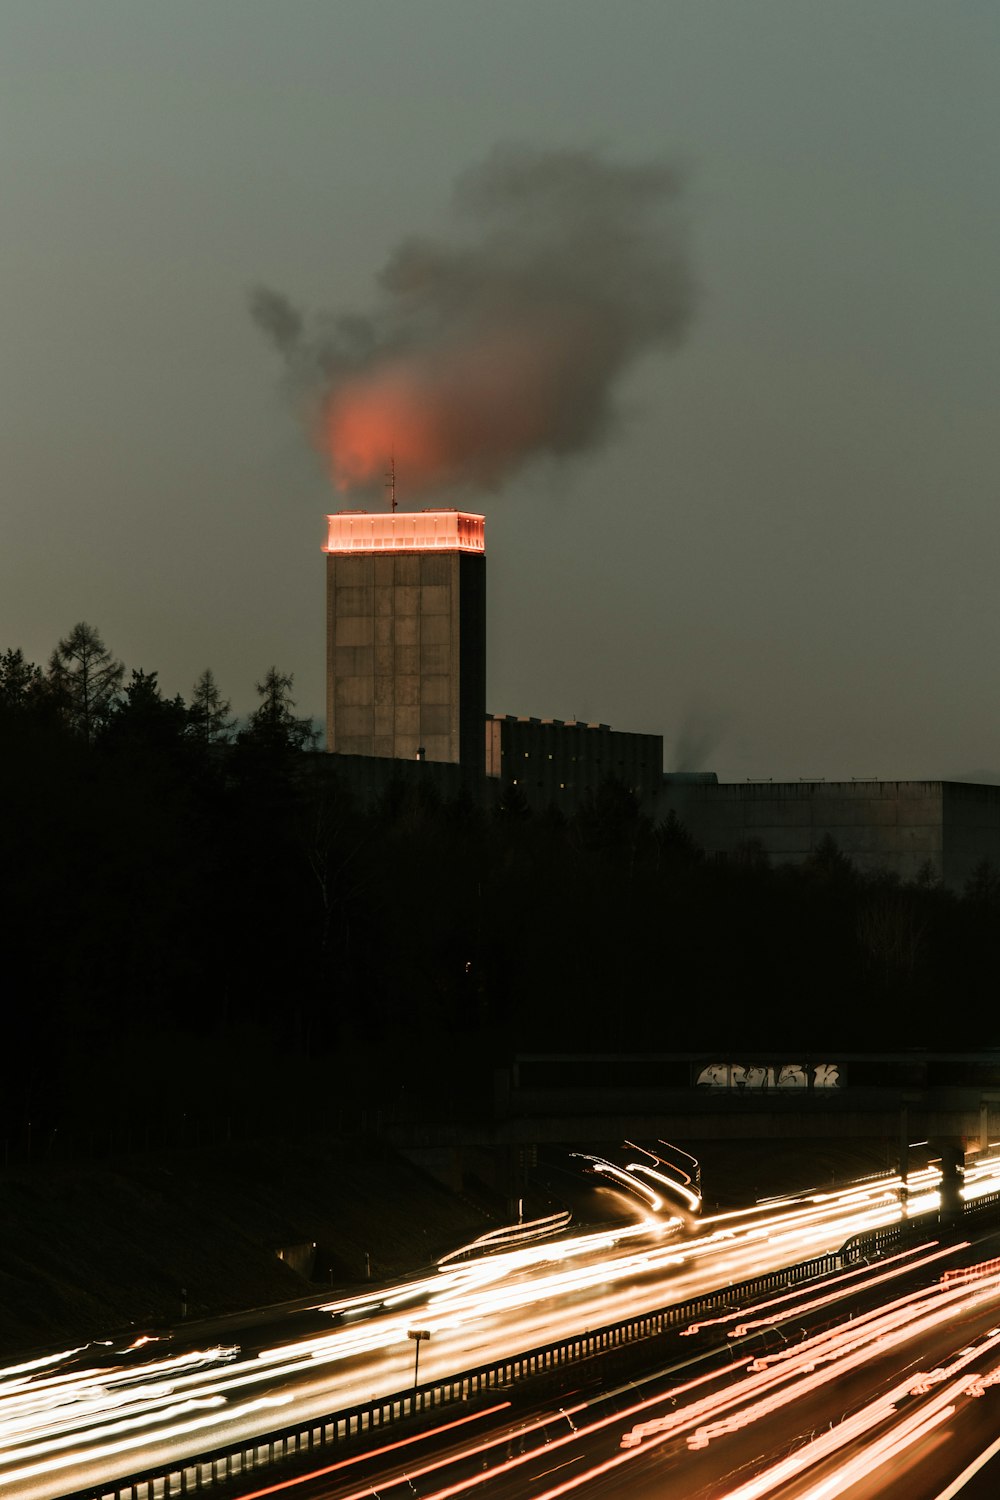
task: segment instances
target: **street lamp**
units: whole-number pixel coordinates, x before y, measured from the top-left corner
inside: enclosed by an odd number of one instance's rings
[[[415,1342],[415,1354],[414,1377],[413,1387],[416,1391],[418,1384],[419,1354],[420,1345],[421,1341],[430,1338],[430,1331],[425,1329],[412,1329],[408,1331],[408,1337]]]

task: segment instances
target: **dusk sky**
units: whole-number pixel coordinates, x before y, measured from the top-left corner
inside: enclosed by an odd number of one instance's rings
[[[488,706],[492,711],[591,720],[664,736],[667,769],[713,769],[724,779],[1000,777],[1000,423],[1000,12],[994,0],[502,0],[0,0],[0,466],[0,641],[41,662],[79,619],[95,624],[117,656],[186,696],[206,665],[242,714],[269,665],[294,674],[299,712],[323,717],[325,514],[366,500],[339,493],[304,423],[295,379],[249,313],[253,288],[272,288],[302,313],[314,344],[333,315],[376,316],[380,273],[406,241],[483,247],[483,228],[452,210],[454,184],[508,154],[587,163],[614,184],[669,170],[668,228],[648,242],[624,219],[610,302],[629,305],[592,427],[554,454],[543,444],[512,466],[494,459],[438,497],[397,466],[399,505],[459,504],[487,515],[489,626]],[[646,331],[650,243],[677,255],[661,337]],[[601,255],[569,257],[602,309]],[[508,246],[541,234],[534,209]]]

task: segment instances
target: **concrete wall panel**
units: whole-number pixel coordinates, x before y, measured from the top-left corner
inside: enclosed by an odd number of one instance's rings
[[[451,680],[446,674],[432,675],[422,674],[420,699],[422,705],[447,705],[451,699]]]
[[[338,678],[341,677],[371,675],[373,658],[371,648],[338,645],[334,649],[333,657]]]
[[[452,626],[450,616],[442,613],[429,616],[420,616],[420,643],[422,647],[433,646],[442,646],[450,649],[452,638]]]
[[[450,665],[450,652],[448,644],[425,644],[422,639],[419,655],[421,676],[427,677],[447,673]]]
[[[374,704],[374,690],[371,676],[344,676],[337,679],[334,699],[338,712],[338,724],[343,729],[345,721],[339,711],[343,709],[366,707],[370,710]],[[356,729],[351,733],[358,733]]]
[[[351,647],[370,646],[374,638],[372,617],[348,615],[337,617],[336,628],[336,643],[338,647]]]
[[[432,737],[442,737],[447,738],[450,732],[450,716],[447,702],[440,705],[422,703],[420,707],[420,734],[425,739]]]
[[[345,706],[338,708],[337,716],[339,731],[347,738],[357,738],[370,737],[372,730],[372,711],[371,707]]]
[[[441,585],[421,586],[420,595],[420,612],[422,617],[439,616],[449,617],[451,612],[451,591],[448,587]]]
[[[374,612],[374,589],[370,587],[355,587],[338,583],[334,591],[334,609],[338,620],[351,616],[370,617]]]
[[[429,553],[421,556],[420,581],[422,586],[443,586],[450,594],[453,568],[453,554],[435,554]]]

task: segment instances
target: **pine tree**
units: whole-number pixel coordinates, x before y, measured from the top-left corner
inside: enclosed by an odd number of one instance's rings
[[[8,649],[0,658],[0,709],[19,712],[31,709],[44,694],[44,679],[40,669],[27,661],[20,649]]]
[[[254,684],[262,702],[250,717],[247,728],[241,735],[241,739],[257,743],[266,748],[302,750],[311,746],[316,736],[310,719],[296,717],[293,712],[296,705],[291,693],[294,680],[292,674],[282,673],[273,665],[265,675],[263,682]]]
[[[230,716],[231,702],[222,697],[221,691],[210,668],[206,668],[195,683],[189,709],[189,731],[192,737],[206,744],[228,743],[236,720]]]

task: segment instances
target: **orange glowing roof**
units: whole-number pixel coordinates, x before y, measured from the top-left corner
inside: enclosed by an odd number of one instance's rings
[[[440,550],[481,553],[485,551],[484,516],[455,510],[443,509],[408,512],[370,513],[362,511],[343,511],[328,516],[329,532],[323,551],[336,554],[363,552],[373,553]]]

